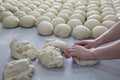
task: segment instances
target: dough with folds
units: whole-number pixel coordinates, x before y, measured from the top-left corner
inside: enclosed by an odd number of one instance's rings
[[[40,54],[38,54],[38,57],[41,63],[44,67],[49,68],[62,67],[64,64],[64,59],[62,55],[61,54],[60,50],[59,49],[52,46],[49,46],[45,48],[40,51]]]
[[[31,61],[28,59],[23,59],[19,60],[15,60],[8,63],[6,65],[4,69],[4,71],[3,76],[4,80],[30,80],[30,76],[31,76],[34,69],[34,66],[33,66]]]
[[[36,56],[39,52],[33,45],[26,41],[22,41],[17,39],[13,39],[10,43],[10,49],[11,55],[13,58],[20,59],[28,58],[32,60],[36,58]]]

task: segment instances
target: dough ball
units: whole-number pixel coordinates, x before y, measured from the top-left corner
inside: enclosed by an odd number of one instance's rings
[[[44,4],[40,5],[39,8],[41,8],[45,10],[49,9],[49,6]]]
[[[61,10],[60,13],[65,13],[69,15],[70,17],[72,14],[73,13],[69,10],[63,9],[65,10]]]
[[[108,28],[108,29],[112,27],[116,22],[111,20],[106,20],[108,21],[103,21],[102,24],[103,25]]]
[[[87,17],[91,16],[92,15],[96,15],[94,14],[100,15],[100,13],[98,11],[94,10],[90,11],[87,12]]]
[[[115,15],[115,12],[111,11],[106,11],[102,13],[101,14],[101,15],[103,18],[108,15]]]
[[[42,15],[45,13],[45,10],[40,8],[37,8],[33,10],[36,11]]]
[[[49,68],[62,67],[64,64],[64,60],[63,56],[62,56],[60,51],[58,51],[60,50],[52,46],[49,46],[41,50],[39,55],[38,56],[39,59],[41,63],[44,67]]]
[[[13,13],[19,11],[19,8],[15,7],[17,6],[13,6],[8,10],[11,11]]]
[[[103,26],[95,26],[97,27],[93,28],[92,33],[93,38],[97,38],[98,37],[108,30],[109,29]]]
[[[51,35],[53,32],[54,27],[53,26],[50,22],[46,21],[43,21],[39,23],[37,29],[38,29],[38,33],[42,35]]]
[[[37,6],[33,4],[30,4],[26,6],[28,7],[32,10],[36,9],[37,7]]]
[[[31,76],[34,69],[34,66],[33,66],[31,61],[28,59],[23,59],[19,60],[15,60],[8,63],[6,65],[4,69],[4,73],[3,74],[4,80],[30,80],[30,76]]]
[[[63,37],[64,38],[70,36],[71,32],[71,29],[69,25],[61,23],[62,24],[58,24],[54,29],[54,34],[59,37]]]
[[[36,21],[35,17],[30,15],[25,15],[27,16],[23,16],[20,20],[20,25],[23,27],[30,28],[28,27],[33,27],[34,26]]]
[[[94,19],[90,19],[86,21],[84,25],[90,29],[91,30],[95,27],[99,25],[101,25],[101,24],[98,20]]]
[[[32,60],[36,58],[36,56],[38,53],[38,51],[33,45],[26,41],[22,41],[17,39],[13,39],[10,43],[10,49],[11,55],[13,58],[20,59],[28,58]]]
[[[75,10],[81,10],[85,12],[87,12],[87,7],[85,6],[78,6],[80,7],[76,7]]]
[[[3,27],[8,28],[13,28],[18,26],[20,21],[17,17],[13,16],[9,16],[5,18],[4,17],[3,23]]]
[[[65,13],[60,13],[56,16],[63,18],[66,22],[69,20],[69,15]]]
[[[26,16],[26,13],[22,11],[18,11],[13,14],[20,19],[24,16]]]
[[[7,3],[3,3],[2,6],[7,10],[8,10],[13,6],[11,4]]]
[[[104,21],[103,20],[101,16],[96,14],[92,15],[87,18],[87,20],[94,19],[98,20],[100,22]]]
[[[20,9],[21,8],[26,6],[22,3],[17,3],[16,7],[18,7]]]
[[[46,16],[50,18],[50,19],[54,19],[56,16],[54,13],[50,12],[43,14],[43,16]]]
[[[104,21],[109,20],[115,21],[115,22],[119,21],[119,20],[116,15],[108,15],[103,18]]]
[[[82,39],[87,38],[91,36],[91,31],[86,27],[82,25],[78,26],[73,29],[73,37],[77,39]]]
[[[30,15],[31,15],[35,17],[36,18],[37,18],[42,15],[38,14],[40,13],[36,11],[32,11],[27,14]]]
[[[58,14],[57,10],[53,9],[55,8],[51,8],[46,11],[47,12],[51,12],[55,14],[56,16]]]
[[[3,6],[0,6],[0,12],[2,12],[6,10]]]
[[[85,17],[83,15],[76,13],[78,14],[75,14],[71,15],[70,19],[79,19],[83,24],[85,21]]]
[[[45,16],[41,16],[37,18],[35,25],[38,26],[39,23],[43,21],[47,21],[50,22],[51,20],[49,17]]]
[[[26,13],[27,14],[32,11],[29,7],[24,7],[20,8],[20,11],[22,11]]]
[[[59,24],[61,23],[65,23],[65,20],[64,19],[60,17],[57,17],[55,18],[51,21],[54,27]]]
[[[66,23],[72,28],[70,29],[74,29],[76,26],[81,25],[82,25],[82,22],[78,19],[71,19]]]
[[[107,8],[103,8],[102,11],[102,12],[109,11],[113,11],[114,13],[114,9],[111,7],[105,7]]]
[[[56,6],[52,6],[52,8],[53,8],[59,12],[61,9],[61,7],[57,5]]]
[[[65,50],[68,45],[66,42],[58,39],[46,39],[44,47],[45,48],[49,46],[53,46],[60,49],[62,53],[64,50]]]
[[[91,66],[96,64],[100,61],[96,60],[81,60],[77,58],[73,58],[73,61],[77,64],[81,66],[89,66],[90,65]]]
[[[38,1],[32,1],[31,3],[37,6],[37,7],[40,6],[40,2]]]
[[[3,21],[4,18],[8,16],[13,16],[13,14],[9,11],[4,11],[0,13],[0,21]]]
[[[76,10],[72,13],[75,14],[81,14],[85,17],[87,17],[86,12],[85,12],[81,10]]]

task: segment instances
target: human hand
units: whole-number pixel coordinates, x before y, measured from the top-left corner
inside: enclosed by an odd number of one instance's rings
[[[66,49],[64,53],[65,57],[67,58],[74,57],[82,59],[91,59],[91,57],[92,49],[88,49],[82,46],[78,45],[73,45],[75,46],[71,46],[67,48]]]

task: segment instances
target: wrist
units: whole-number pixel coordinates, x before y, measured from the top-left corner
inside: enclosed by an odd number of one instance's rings
[[[103,44],[103,40],[101,39],[95,39],[94,44],[95,44],[95,48]]]

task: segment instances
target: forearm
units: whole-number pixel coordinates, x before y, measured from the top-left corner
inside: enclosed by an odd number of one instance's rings
[[[95,40],[96,45],[98,45],[98,46],[103,44],[108,43],[115,40],[120,39],[120,21],[112,27],[106,32],[102,35],[96,39]]]
[[[107,46],[103,47],[99,47],[92,51],[94,52],[90,53],[92,54],[91,57],[91,59],[106,60],[104,59],[120,59],[120,40],[117,41]]]

